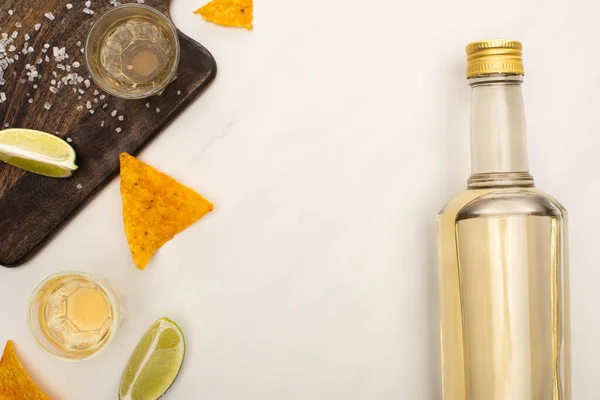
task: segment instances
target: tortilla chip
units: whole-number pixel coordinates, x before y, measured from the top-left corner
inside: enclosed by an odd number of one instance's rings
[[[193,12],[196,14],[200,14],[206,20],[222,26],[245,28],[251,30],[253,29],[252,23],[253,19],[253,0],[212,0],[211,2]]]
[[[172,178],[126,153],[122,153],[120,157],[121,173],[121,191],[125,232],[133,259],[137,268],[143,270],[151,259],[155,252],[165,243],[192,224],[214,209],[213,205],[200,195]]]
[[[41,391],[29,377],[17,357],[12,341],[8,341],[5,348],[4,353],[0,362],[0,400],[49,400],[49,397]]]

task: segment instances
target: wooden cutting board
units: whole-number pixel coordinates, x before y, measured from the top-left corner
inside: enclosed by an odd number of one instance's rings
[[[5,32],[9,38],[17,31],[13,52],[8,43],[0,65],[8,56],[14,60],[3,72],[4,84],[0,86],[0,106],[0,127],[24,127],[54,133],[70,142],[77,152],[79,169],[71,179],[54,179],[24,172],[0,162],[0,266],[11,267],[21,265],[30,257],[97,192],[113,178],[118,171],[118,157],[121,152],[136,154],[158,133],[176,117],[212,80],[216,73],[216,64],[211,54],[202,46],[180,32],[181,56],[177,79],[159,96],[141,100],[121,100],[101,92],[89,78],[81,50],[92,22],[114,6],[107,0],[92,0],[90,8],[94,14],[84,12],[85,0],[2,0],[0,7],[0,33]],[[74,72],[85,79],[76,85],[62,85],[57,94],[49,89],[64,76]],[[168,14],[168,0],[144,0],[146,4]],[[53,47],[64,48],[70,58],[56,62]],[[28,63],[36,68],[34,73],[25,67]],[[92,106],[93,114],[87,110],[88,100]],[[45,13],[52,13],[54,20],[47,18]],[[65,7],[69,1],[74,8]],[[45,43],[50,46],[44,54]],[[22,51],[27,40],[27,50]]]

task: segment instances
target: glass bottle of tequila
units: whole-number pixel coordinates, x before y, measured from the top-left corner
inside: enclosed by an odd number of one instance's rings
[[[438,226],[443,394],[444,400],[570,400],[569,302],[566,210],[554,199],[536,188],[528,169],[524,110],[521,89],[524,74],[521,43],[510,40],[491,40],[472,43],[467,46],[468,63],[467,75],[472,91],[471,116],[471,176],[466,190],[448,203],[438,216]]]

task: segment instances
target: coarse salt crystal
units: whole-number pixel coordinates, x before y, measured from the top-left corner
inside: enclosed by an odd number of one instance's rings
[[[150,107],[150,104],[148,103],[147,102],[145,106],[148,108]]]
[[[119,127],[118,127],[114,130],[118,133],[119,133],[123,130]]]
[[[90,6],[91,8],[91,1],[89,0],[85,2],[85,6],[89,8]]]
[[[90,114],[94,114],[95,111],[92,109],[90,109],[89,112]]]
[[[77,47],[79,47],[83,44],[82,43],[81,41],[77,41],[76,44]]]
[[[88,8],[84,8],[83,11],[85,13],[89,15],[95,14],[94,13],[94,11]]]
[[[0,103],[2,103],[6,101],[6,96],[4,92],[0,92]]]
[[[37,31],[39,31],[40,27],[41,29],[41,24],[39,23],[34,25],[34,29]]]
[[[53,20],[55,19],[54,15],[50,12],[48,12],[44,14],[46,18],[50,19],[48,20]]]
[[[98,90],[94,90],[93,95],[95,96],[99,95],[99,91]]]
[[[16,22],[15,25],[15,27],[20,28],[22,27],[22,24],[20,22]]]
[[[29,34],[25,34],[24,39],[25,41],[29,41],[30,37]]]
[[[66,3],[66,8],[69,10],[73,8],[73,5],[69,3],[67,5]]]
[[[33,103],[33,99],[30,98],[28,101],[30,105],[31,104]]]
[[[83,185],[81,184],[77,184],[76,187],[79,191],[80,190],[83,188]]]
[[[106,96],[103,94],[102,95],[101,94],[99,98],[101,99],[99,100],[104,100]]]
[[[18,33],[19,32],[15,31],[11,34],[11,37],[12,39],[16,39],[18,37]]]
[[[181,95],[181,91],[179,89],[177,92],[177,95]]]
[[[104,109],[107,108],[108,104],[109,103],[105,103],[102,108]]]
[[[56,80],[52,79],[54,80],[51,80],[51,85],[56,85]]]
[[[13,13],[13,10],[11,9],[9,10],[8,11],[9,15],[11,15],[12,17]]]
[[[86,108],[89,109],[93,108],[92,107],[92,105],[90,101],[89,100],[86,104]]]
[[[78,68],[80,65],[80,63],[76,61],[71,65],[75,68]]]
[[[84,94],[85,93],[84,90],[80,89],[78,89],[78,91],[80,94]]]
[[[118,117],[119,122],[120,121],[123,121],[124,119],[124,118],[122,115]]]
[[[85,108],[81,105],[79,105],[76,107],[77,111],[81,111]]]
[[[4,123],[6,124],[3,126],[8,127],[10,126],[9,123]]]
[[[103,127],[104,127],[105,123],[104,119],[103,121],[102,119],[100,126]]]
[[[38,87],[37,83],[36,85],[35,83],[33,86],[34,89],[37,89]]]
[[[44,105],[44,107],[46,110],[50,110],[52,106],[50,103],[46,102]]]
[[[56,87],[52,86],[49,88],[50,92],[52,92],[54,94],[58,93],[58,89]]]
[[[40,64],[44,61],[40,58],[36,60],[36,64]]]
[[[69,144],[70,143],[72,142],[72,139],[69,137],[67,137],[66,140]]]
[[[117,115],[117,110],[115,110],[111,112],[111,116],[113,117]]]
[[[87,89],[88,88],[90,87],[90,82],[87,78],[84,82],[84,83]]]
[[[157,113],[160,113],[161,109],[160,111],[160,108],[157,107],[156,110]]]

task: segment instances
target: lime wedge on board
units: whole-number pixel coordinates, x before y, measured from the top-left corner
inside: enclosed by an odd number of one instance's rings
[[[6,129],[0,131],[0,160],[17,167],[32,172],[50,177],[61,178],[70,177],[77,168],[75,163],[76,155],[75,151],[69,144],[58,137],[44,132],[27,129],[18,129]]]
[[[161,397],[170,387],[179,373],[185,354],[185,341],[181,329],[172,321],[167,318],[163,318],[158,320],[152,325],[139,342],[128,362],[127,366],[121,380],[119,395],[120,400],[155,400]]]

